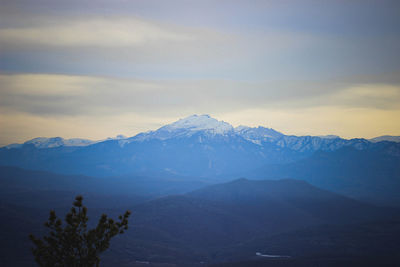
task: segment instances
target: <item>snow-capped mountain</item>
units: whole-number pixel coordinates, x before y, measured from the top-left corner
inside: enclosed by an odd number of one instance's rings
[[[62,146],[86,146],[94,143],[95,142],[87,139],[74,138],[72,139],[66,139],[59,137],[55,137],[53,138],[36,138],[29,141],[25,142],[25,144],[32,144],[39,148],[48,148]]]
[[[219,121],[213,118],[208,115],[193,115],[188,117],[181,119],[175,122],[164,126],[155,131],[151,131],[144,133],[139,134],[131,138],[132,141],[141,141],[153,139],[166,140],[166,139],[177,138],[189,137],[197,133],[201,132],[210,136],[217,135],[222,135],[233,134],[234,130],[233,126],[228,123],[223,121]]]
[[[298,136],[286,135],[271,128],[266,128],[261,126],[255,127],[250,127],[241,125],[235,128],[227,122],[220,121],[207,115],[192,115],[162,127],[154,131],[145,132],[128,139],[119,141],[120,146],[124,146],[128,143],[133,142],[140,142],[152,140],[168,140],[178,138],[189,138],[196,135],[202,140],[205,138],[213,139],[223,137],[228,143],[230,139],[243,139],[257,145],[262,147],[266,145],[273,145],[282,149],[290,149],[295,151],[311,153],[318,150],[333,151],[350,144],[358,149],[363,149],[369,142],[364,139],[360,139],[346,140],[334,135],[324,136]]]
[[[164,131],[173,132],[179,129],[184,129],[189,132],[204,131],[209,132],[213,134],[224,134],[229,133],[233,131],[232,125],[223,121],[219,121],[213,118],[208,115],[193,115],[186,118],[177,121],[173,123],[160,128],[159,131]]]
[[[94,141],[86,139],[75,138],[69,139],[65,139],[61,137],[55,137],[49,138],[43,137],[39,137],[27,141],[22,144],[12,144],[5,147],[8,148],[18,148],[23,146],[24,145],[33,145],[37,148],[51,148],[63,146],[86,146],[94,143],[97,141]]]
[[[32,145],[40,149],[47,148],[64,147],[62,146],[69,147],[82,147],[109,140],[123,140],[127,138],[126,136],[122,135],[118,135],[115,137],[108,137],[107,139],[94,141],[93,140],[77,138],[65,139],[61,137],[49,137],[51,138],[44,137],[40,137],[32,139],[27,141],[22,144],[11,144],[4,147],[8,149],[15,148],[20,148],[25,145]]]
[[[268,164],[284,164],[306,158],[318,151],[332,152],[347,147],[359,150],[383,149],[394,155],[400,155],[400,144],[391,142],[380,142],[374,143],[364,139],[353,139],[331,138],[312,136],[294,136],[286,135],[271,128],[239,126],[235,128],[227,122],[217,120],[207,115],[192,115],[153,131],[145,132],[129,138],[122,136],[101,141],[94,141],[78,139],[46,138],[38,138],[28,141],[22,145],[0,148],[0,165],[7,165],[18,166],[31,169],[39,169],[72,174],[82,174],[98,176],[117,175],[135,172],[145,173],[152,172],[179,175],[211,177],[241,173],[262,167]],[[56,147],[59,149],[47,149]]]
[[[24,145],[32,145],[40,149],[44,148],[65,147],[77,146],[78,147],[87,146],[106,141],[117,141],[119,146],[123,147],[130,143],[141,142],[156,140],[164,141],[178,139],[189,139],[196,136],[201,140],[207,139],[210,141],[223,137],[225,143],[234,142],[250,142],[262,148],[261,151],[266,146],[271,147],[271,145],[280,149],[291,149],[289,150],[305,153],[312,153],[318,150],[333,151],[345,146],[352,146],[358,149],[364,149],[370,142],[364,139],[355,139],[349,140],[343,139],[337,136],[298,136],[286,135],[271,128],[267,128],[260,126],[256,127],[240,126],[235,128],[230,124],[226,122],[218,120],[207,115],[193,115],[164,126],[156,130],[141,133],[129,138],[123,135],[119,135],[113,138],[108,138],[103,140],[95,141],[84,139],[64,139],[60,137],[47,138],[41,137],[30,140],[22,144],[12,144],[5,147],[9,149],[14,148],[20,148]],[[264,150],[259,153],[264,153]]]
[[[23,144],[14,144],[6,146],[6,148],[19,148],[25,145],[33,145],[37,148],[51,148],[65,146],[86,146],[91,145],[105,141],[117,140],[121,147],[133,142],[141,142],[153,140],[160,140],[164,141],[178,138],[179,139],[189,138],[196,136],[203,140],[204,138],[211,139],[224,137],[225,141],[229,143],[229,139],[247,141],[260,146],[270,145],[272,144],[278,147],[303,152],[312,152],[318,150],[325,150],[329,151],[338,149],[349,144],[362,150],[370,141],[362,139],[345,140],[337,136],[294,136],[286,135],[271,128],[267,128],[260,126],[256,127],[240,126],[235,128],[230,124],[226,122],[218,120],[207,115],[193,115],[164,126],[156,130],[141,133],[129,138],[125,136],[121,135],[111,138],[95,141],[84,139],[64,139],[60,137],[47,138],[41,137],[27,141]]]

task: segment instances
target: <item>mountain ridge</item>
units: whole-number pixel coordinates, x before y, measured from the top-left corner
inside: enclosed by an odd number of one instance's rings
[[[19,148],[24,145],[33,144],[38,148],[49,148],[61,146],[88,146],[97,143],[112,140],[121,140],[123,144],[134,141],[142,141],[154,139],[165,140],[180,137],[188,137],[198,133],[206,133],[210,135],[237,135],[242,137],[247,140],[257,144],[268,141],[270,142],[280,140],[278,144],[282,146],[293,143],[293,139],[312,139],[314,143],[326,142],[336,140],[342,140],[342,142],[348,142],[352,140],[367,140],[372,142],[385,141],[388,139],[398,140],[396,136],[384,136],[371,139],[358,138],[350,139],[345,139],[335,135],[317,136],[308,135],[304,136],[286,135],[271,128],[267,128],[263,126],[251,127],[242,125],[235,127],[228,123],[223,121],[219,121],[209,115],[193,115],[183,118],[154,130],[139,133],[131,137],[127,137],[120,135],[114,138],[108,138],[104,140],[93,140],[77,138],[69,139],[65,139],[61,137],[52,137],[48,138],[42,137],[35,138],[27,141],[22,144],[11,144],[4,147],[10,148]]]
[[[205,177],[228,175],[259,168],[266,164],[280,164],[292,162],[310,156],[317,151],[335,151],[343,147],[353,147],[358,150],[378,149],[385,146],[385,142],[371,142],[365,139],[354,139],[328,138],[313,136],[297,136],[285,135],[275,130],[269,128],[240,126],[235,128],[226,122],[216,120],[208,115],[193,115],[162,127],[157,130],[143,133],[128,138],[120,137],[97,142],[87,145],[78,146],[62,145],[65,140],[61,138],[54,139],[50,147],[46,147],[46,139],[42,142],[27,142],[23,145],[16,147],[6,147],[0,148],[0,165],[18,166],[23,168],[44,170],[70,174],[82,174],[92,176],[110,176],[141,172],[154,171],[186,176]],[[386,151],[396,153],[397,148]],[[389,142],[394,147],[400,143]]]
[[[9,149],[21,149],[25,146],[32,145],[39,149],[43,149],[61,147],[82,147],[94,145],[112,140],[118,141],[118,145],[123,147],[132,142],[144,142],[154,140],[158,140],[165,141],[175,139],[189,138],[193,136],[200,135],[199,140],[206,138],[229,138],[238,137],[257,145],[262,146],[274,145],[279,148],[287,148],[305,153],[320,150],[329,151],[333,151],[345,146],[352,146],[358,149],[364,149],[372,143],[387,142],[399,142],[400,140],[398,136],[383,136],[370,139],[359,138],[345,139],[335,135],[317,136],[304,136],[286,135],[271,128],[267,128],[263,126],[251,127],[242,125],[235,127],[226,122],[217,120],[209,115],[196,115],[196,114],[178,120],[172,123],[163,126],[155,130],[139,133],[131,137],[119,135],[114,138],[110,138],[95,141],[87,139],[76,138],[70,139],[65,139],[61,137],[53,137],[49,138],[41,137],[35,138],[27,141],[22,144],[12,144],[2,147]]]
[[[314,185],[350,196],[386,204],[392,200],[394,205],[399,205],[400,199],[394,195],[398,189],[400,173],[397,166],[400,161],[400,143],[387,141],[379,142],[372,142],[365,139],[347,139],[310,136],[295,136],[285,135],[272,129],[263,127],[252,128],[244,126],[234,127],[225,122],[216,120],[207,115],[194,115],[162,127],[157,130],[144,133],[128,138],[111,139],[85,146],[56,146],[43,149],[32,144],[26,144],[16,148],[0,148],[0,166],[14,166],[28,169],[54,172],[60,174],[94,176],[92,177],[149,176],[154,172],[159,176],[195,177],[211,181],[226,181],[241,177],[262,179],[293,178],[310,181]]]

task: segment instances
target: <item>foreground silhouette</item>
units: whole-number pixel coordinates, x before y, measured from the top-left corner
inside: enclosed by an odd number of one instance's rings
[[[54,210],[50,211],[49,220],[44,224],[50,230],[49,234],[42,239],[38,238],[31,234],[29,237],[35,246],[32,250],[36,261],[40,266],[99,266],[100,262],[99,255],[109,247],[110,241],[115,235],[124,233],[128,228],[128,218],[130,215],[130,211],[126,211],[124,215],[119,216],[119,221],[116,222],[112,219],[103,214],[95,228],[88,230],[87,225],[88,220],[87,213],[87,208],[82,204],[83,196],[77,196],[70,211],[66,216],[64,227],[61,219],[57,218]]]

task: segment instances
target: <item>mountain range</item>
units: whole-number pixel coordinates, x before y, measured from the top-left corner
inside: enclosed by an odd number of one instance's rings
[[[217,120],[207,115],[193,115],[152,131],[144,132],[128,138],[123,136],[95,142],[83,139],[37,138],[19,145],[13,145],[0,148],[0,165],[21,167],[27,169],[47,171],[61,174],[100,177],[126,177],[130,176],[153,177],[183,177],[187,180],[205,180],[210,182],[227,181],[241,177],[257,179],[270,179],[289,178],[305,180],[316,186],[362,200],[382,205],[400,205],[400,198],[397,193],[400,186],[400,143],[391,141],[381,141],[386,138],[368,140],[360,138],[347,140],[336,136],[300,136],[286,135],[270,128],[241,126],[235,127],[226,122]]]
[[[155,171],[182,175],[206,177],[214,177],[219,175],[236,174],[239,162],[241,172],[258,168],[266,164],[283,163],[292,162],[311,155],[317,151],[335,151],[344,147],[352,147],[358,150],[380,150],[382,146],[387,146],[387,142],[372,142],[365,139],[354,139],[348,140],[336,137],[298,136],[289,136],[272,129],[261,127],[252,128],[244,126],[233,127],[228,123],[214,119],[207,115],[194,115],[162,127],[155,131],[150,131],[128,138],[120,137],[96,142],[84,139],[36,138],[19,145],[10,145],[0,149],[0,165],[6,165],[17,166],[31,169],[46,170],[63,173],[102,176],[129,174],[135,172]],[[387,153],[399,155],[400,144],[390,142],[391,148],[387,149]]]
[[[207,115],[193,115],[162,127],[155,131],[149,131],[144,133],[140,133],[135,136],[129,138],[123,135],[118,135],[113,138],[108,138],[104,140],[99,140],[95,141],[91,140],[78,138],[66,139],[59,137],[45,138],[47,137],[38,137],[27,141],[22,144],[13,143],[4,147],[9,148],[20,148],[24,145],[32,144],[38,148],[51,148],[63,146],[86,146],[101,142],[112,140],[128,140],[122,144],[127,142],[143,140],[156,139],[164,140],[179,137],[187,137],[199,132],[207,133],[213,135],[230,135],[235,134],[255,143],[259,144],[263,141],[267,141],[271,142],[281,140],[279,145],[282,146],[293,144],[293,138],[297,136],[289,136],[292,138],[287,138],[287,136],[273,129],[260,126],[256,127],[241,126],[235,127],[226,122],[217,120]],[[400,142],[400,136],[384,135],[366,140],[372,142],[379,142],[383,141]],[[343,139],[336,135],[326,135],[322,136],[314,136],[312,143],[313,149],[319,149],[318,145],[322,143],[320,139]],[[335,150],[335,145],[330,148]]]

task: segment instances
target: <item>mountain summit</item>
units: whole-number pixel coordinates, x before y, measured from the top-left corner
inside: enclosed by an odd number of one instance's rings
[[[223,121],[219,121],[213,118],[208,115],[191,115],[191,116],[181,119],[173,123],[164,126],[155,131],[151,131],[144,133],[139,134],[132,138],[136,141],[141,141],[151,139],[157,139],[164,140],[177,137],[188,137],[200,132],[210,135],[224,135],[228,134],[233,133],[234,129],[233,126],[228,123]]]
[[[179,129],[185,129],[191,131],[204,131],[202,130],[210,131],[215,133],[222,134],[233,131],[232,125],[223,121],[219,121],[213,118],[208,115],[193,115],[182,119],[181,119],[171,124],[165,126],[159,129],[170,131],[173,131]]]

